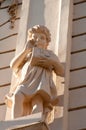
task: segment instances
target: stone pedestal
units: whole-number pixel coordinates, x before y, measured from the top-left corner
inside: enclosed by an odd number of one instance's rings
[[[41,113],[36,113],[38,114],[32,114],[32,115],[19,118],[15,119],[16,120],[2,121],[0,123],[0,130],[49,130],[49,129],[46,123],[45,123]]]
[[[21,127],[21,126],[14,128],[6,129],[9,130],[49,130],[49,129],[45,123],[43,122],[36,122],[38,123],[30,124],[26,125]]]

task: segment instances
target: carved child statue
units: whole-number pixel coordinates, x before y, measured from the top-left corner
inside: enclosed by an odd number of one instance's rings
[[[28,35],[26,44],[22,52],[13,59],[10,65],[13,70],[13,71],[17,77],[18,81],[18,83],[14,92],[12,92],[12,118],[15,118],[23,116],[28,115],[39,112],[41,112],[44,114],[45,114],[53,109],[53,106],[57,104],[58,100],[57,98],[57,94],[56,87],[53,81],[53,78],[52,73],[54,72],[57,74],[55,75],[63,76],[64,74],[63,66],[62,65],[58,59],[58,58],[52,51],[48,50],[47,49],[48,46],[51,39],[49,30],[44,26],[40,25],[35,25],[35,26],[29,29],[28,31]]]

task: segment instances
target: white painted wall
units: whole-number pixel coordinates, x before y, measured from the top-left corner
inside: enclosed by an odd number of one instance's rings
[[[38,24],[40,25],[44,25],[48,27],[51,33],[52,39],[52,43],[51,41],[50,48],[53,50],[55,50],[55,44],[59,44],[57,43],[56,42],[57,32],[58,26],[59,14],[60,4],[60,0],[50,0],[52,1],[48,0],[30,0],[29,11],[28,24],[28,28],[32,27],[33,26]]]
[[[28,28],[31,27],[36,24],[42,24],[46,26],[50,29],[50,31],[52,34],[52,41],[50,45],[50,48],[55,52],[58,54],[57,35],[58,29],[59,17],[60,7],[60,3],[61,5],[60,1],[54,0],[48,1],[50,0],[39,0],[41,1],[37,0],[38,1],[33,0],[29,0],[27,3],[23,0],[22,12],[20,24],[19,33],[17,43],[16,53],[19,53],[23,47],[25,43],[26,39],[27,33]],[[63,110],[63,106],[59,107],[58,106],[55,112],[55,118],[56,116],[55,122],[51,126],[52,130],[54,127],[54,130],[58,128],[56,127],[57,125],[59,129],[62,129],[62,125],[63,113],[62,114]],[[60,88],[60,94],[63,94],[63,89],[61,90]],[[9,111],[7,114],[8,115],[10,115]],[[54,47],[56,47],[57,45],[57,48]]]

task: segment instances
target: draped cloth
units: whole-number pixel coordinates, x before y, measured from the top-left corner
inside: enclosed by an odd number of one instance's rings
[[[34,56],[33,52],[32,51],[29,57],[22,67],[21,68],[19,72],[20,73],[19,80],[17,77],[18,83],[16,89],[14,92],[14,94],[19,93],[17,92],[22,92],[28,99],[28,104],[36,94],[39,94],[42,98],[44,103],[48,105],[49,104],[53,105],[54,100],[56,104],[54,104],[54,106],[57,105],[58,100],[57,96],[57,92],[56,87],[53,80],[53,73],[52,73],[54,69],[50,63],[53,63],[49,60],[49,62],[47,65],[47,67],[42,66],[38,65],[33,64],[35,65],[33,65],[31,64],[31,60],[32,60]],[[51,56],[53,60],[54,59],[53,55],[54,57],[54,54],[57,61],[56,62],[55,60],[56,64],[54,63],[56,70],[55,68],[55,73],[58,75],[62,75],[62,69],[61,71],[62,67],[61,64],[58,59],[58,58],[53,52],[46,50],[46,52],[47,56],[46,54],[44,57],[46,56],[51,59]],[[54,115],[53,117],[54,113],[53,110],[50,114],[49,112],[48,119],[50,123],[52,119],[53,121]],[[36,62],[33,62],[35,63],[37,62],[37,64],[38,64],[38,60],[36,61],[36,57],[35,56],[35,60]],[[43,58],[43,54],[42,54],[41,54],[42,56]],[[47,59],[46,62],[48,62],[48,61]],[[40,53],[37,54],[40,55]],[[57,99],[57,103],[56,101]],[[43,53],[43,50],[42,52]]]
[[[37,94],[40,94],[44,101],[47,102],[51,102],[51,100],[53,100],[57,98],[57,94],[56,87],[53,81],[52,72],[53,71],[52,66],[52,62],[50,62],[48,61],[51,61],[52,58],[53,60],[55,56],[55,60],[58,60],[54,62],[58,63],[59,62],[57,57],[52,51],[40,49],[41,48],[34,47],[34,48],[27,61],[23,66],[21,69],[20,79],[18,85],[16,92],[19,91],[20,91],[24,94],[28,96],[29,98],[32,97]],[[39,60],[41,59],[39,58],[43,58],[45,59],[46,57],[45,63],[46,62],[48,62],[49,62],[50,63],[45,65],[47,66],[39,66],[35,64],[38,64],[38,60]],[[35,66],[31,64],[33,59],[34,59]],[[38,59],[36,58],[38,57]]]
[[[37,94],[40,94],[45,102],[51,102],[51,100],[55,100],[53,99],[57,98],[57,94],[56,87],[53,81],[52,76],[52,71],[49,70],[38,66],[31,66],[28,61],[23,67],[21,71],[22,75],[21,73],[21,77],[20,82],[16,90],[17,91],[15,92],[20,91],[24,94],[28,96],[30,98],[31,98]]]

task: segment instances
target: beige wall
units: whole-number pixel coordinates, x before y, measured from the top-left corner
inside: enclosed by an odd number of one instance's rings
[[[81,130],[81,129],[85,130],[86,128],[86,1],[78,0],[74,0],[74,3],[73,8],[74,6],[73,15],[73,25],[72,38],[71,55],[70,75],[69,90],[69,97],[68,118],[68,130]]]
[[[9,66],[11,60],[14,56],[16,47],[17,36],[19,23],[19,19],[18,18],[15,22],[15,26],[14,29],[10,29],[10,22],[8,20],[10,19],[9,15],[7,11],[8,10],[8,6],[9,6],[11,2],[10,0],[6,0],[1,6],[0,11],[0,120],[4,120],[5,119],[6,111],[6,105],[4,103],[4,97],[8,92],[10,87],[12,74],[11,70]],[[20,16],[20,11],[21,5],[20,3],[18,7],[18,11],[17,18],[21,17]],[[19,3],[21,2],[20,0]]]

